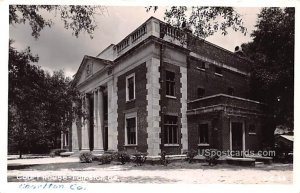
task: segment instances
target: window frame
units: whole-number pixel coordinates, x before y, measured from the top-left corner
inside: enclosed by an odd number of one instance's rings
[[[176,77],[175,79],[176,75],[175,72],[169,70],[165,70],[165,87],[166,87],[165,91],[166,97],[172,98],[176,98],[176,79],[175,81]],[[174,75],[174,80],[172,81],[173,80],[168,80],[167,77],[167,73],[173,73]],[[168,88],[169,88],[168,84],[171,84],[173,87],[173,93],[168,93]]]
[[[167,146],[178,146],[179,144],[179,133],[178,120],[178,116],[170,115],[164,115],[164,125],[163,123],[164,129],[164,145]],[[176,118],[176,123],[166,123],[167,117],[171,117]],[[172,137],[176,136],[176,142],[172,142],[175,140],[173,139],[170,140],[169,138],[170,128],[172,131]],[[175,136],[174,133],[176,134]],[[175,130],[175,132],[173,131]],[[167,141],[166,139],[167,137]]]
[[[128,102],[132,101],[136,99],[136,90],[135,86],[136,88],[135,77],[135,73],[133,73],[127,76],[126,77],[126,102]],[[128,86],[129,86],[128,80],[131,78],[133,78],[133,98],[131,99],[129,99],[129,90]]]
[[[131,113],[125,114],[125,136],[124,134],[125,140],[125,146],[137,146],[138,142],[137,133],[137,114],[138,113],[135,112]],[[135,142],[137,143],[133,144],[128,144],[127,126],[127,121],[128,119],[132,119],[134,118],[135,120]]]
[[[209,123],[207,122],[202,122],[204,123],[199,123],[198,126],[198,145],[209,145],[210,144],[209,131]],[[201,137],[200,132],[200,127],[201,129],[200,125],[207,125],[207,138],[206,142],[202,142],[200,141]]]

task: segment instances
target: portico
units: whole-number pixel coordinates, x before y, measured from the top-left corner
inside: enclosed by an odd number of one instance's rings
[[[107,148],[107,106],[107,91],[106,86],[99,86],[90,91],[81,95],[81,101],[80,106],[81,104],[82,114],[80,118],[81,125],[80,123],[81,132],[73,131],[74,132],[81,134],[78,138],[81,139],[81,143],[73,143],[73,146],[78,144],[78,150],[85,151],[91,151],[96,154],[105,152],[103,151],[108,149]]]

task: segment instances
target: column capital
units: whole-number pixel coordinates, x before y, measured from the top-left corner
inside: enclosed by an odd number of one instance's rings
[[[94,94],[98,92],[98,88],[94,88],[92,91],[93,95]]]
[[[96,88],[98,89],[97,90],[101,92],[102,92],[106,89],[105,88],[104,86],[100,86]]]

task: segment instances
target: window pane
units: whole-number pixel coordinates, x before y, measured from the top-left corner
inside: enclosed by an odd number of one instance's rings
[[[166,71],[166,95],[175,96],[175,74],[174,72]]]
[[[127,81],[128,89],[128,99],[130,100],[134,99],[134,77],[129,77],[131,78],[127,79],[128,83]]]
[[[173,126],[172,130],[173,128],[173,143],[176,144],[177,142],[177,127]]]
[[[174,72],[166,71],[166,80],[173,81],[175,81],[175,73]]]
[[[126,119],[127,123],[127,143],[130,144],[136,144],[136,122],[135,118],[128,118],[130,119]]]
[[[164,124],[165,122],[164,129],[164,140],[165,144],[177,144],[178,142],[178,137],[177,120],[177,116],[170,116],[166,115],[165,117],[164,115]]]

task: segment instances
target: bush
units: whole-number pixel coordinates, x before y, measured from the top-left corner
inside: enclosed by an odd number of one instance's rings
[[[67,152],[67,150],[65,149],[54,149],[50,151],[50,157],[60,156],[60,153]]]
[[[216,165],[218,161],[217,161],[219,158],[218,154],[217,156],[217,151],[219,150],[215,149],[209,149],[209,153],[210,154],[206,155],[205,154],[206,160],[207,163],[208,161],[209,165]]]
[[[138,152],[133,155],[134,156],[133,161],[133,162],[137,164],[137,166],[142,166],[143,162],[144,164],[146,160],[146,157],[147,153],[144,153]]]
[[[113,162],[114,156],[113,154],[108,154],[106,153],[100,156],[95,157],[95,160],[101,162],[100,164],[107,164],[111,163],[112,160]]]
[[[117,153],[117,157],[118,161],[120,161],[122,164],[123,166],[126,162],[130,162],[130,155],[125,151],[120,151]]]
[[[167,166],[167,165],[169,162],[166,157],[167,153],[164,151],[162,151],[159,155],[161,156],[160,160],[162,165]]]
[[[80,152],[79,158],[81,162],[86,163],[91,163],[92,162],[94,157],[92,153],[90,152],[82,152],[81,154]]]
[[[189,151],[187,151],[183,152],[187,155],[187,161],[190,163],[194,161],[194,157],[199,153],[193,149]]]

